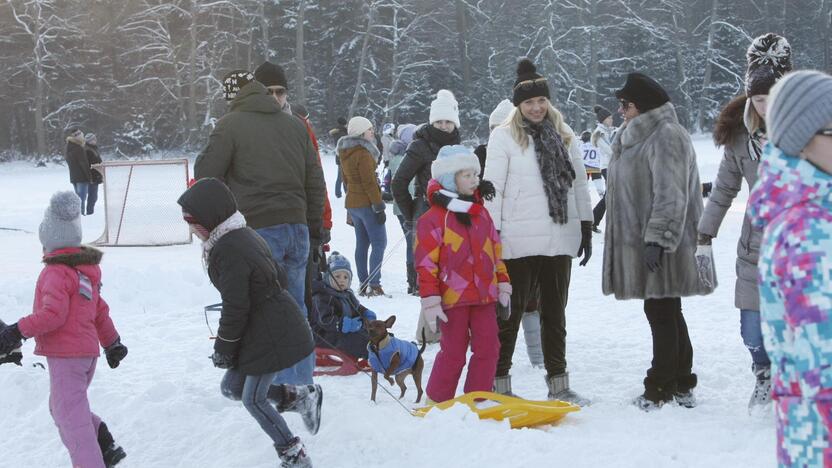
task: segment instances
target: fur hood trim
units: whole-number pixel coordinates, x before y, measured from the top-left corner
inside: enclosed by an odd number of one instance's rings
[[[380,154],[378,148],[373,144],[362,137],[354,136],[344,136],[338,140],[336,147],[337,153],[357,147],[361,146],[369,152],[374,160],[378,160]]]
[[[747,132],[747,107],[751,102],[744,94],[736,97],[723,107],[715,123],[713,134],[714,143],[718,146],[728,146],[739,134]]]
[[[49,265],[62,264],[73,268],[77,266],[86,265],[99,265],[104,252],[89,246],[82,246],[78,248],[61,249],[47,254],[43,257],[43,263]]]

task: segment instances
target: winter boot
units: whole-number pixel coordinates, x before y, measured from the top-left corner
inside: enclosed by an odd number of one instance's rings
[[[677,378],[676,383],[676,389],[673,393],[673,397],[678,405],[688,408],[693,408],[697,405],[697,401],[693,391],[697,384],[698,380],[697,375],[693,373],[687,375],[689,376]]]
[[[513,397],[519,397],[512,392],[511,375],[507,375],[503,376],[496,376],[494,382],[493,390],[495,394],[496,393]]]
[[[105,423],[101,422],[99,426],[97,438],[102,454],[104,463],[107,468],[113,467],[126,457],[125,451],[119,446],[115,442]]]
[[[384,291],[380,285],[378,286],[370,286],[367,290],[365,296],[368,297],[386,296],[386,295]]]
[[[312,468],[311,460],[306,453],[305,448],[299,437],[294,437],[287,446],[280,447],[276,446],[277,451],[281,462],[280,468]]]
[[[540,368],[544,367],[544,359],[542,350],[540,316],[538,311],[525,312],[522,318],[522,323],[528,356],[531,364],[535,367]]]
[[[413,263],[407,263],[407,279],[408,287],[407,292],[409,295],[418,296],[419,294],[419,289],[417,279],[417,274]]]
[[[565,401],[580,406],[588,406],[592,401],[582,397],[571,389],[569,385],[569,376],[568,372],[564,372],[564,373],[546,377],[546,380],[549,391],[548,396],[548,400],[556,400]]]
[[[748,405],[749,412],[767,405],[771,402],[771,370],[770,366],[759,366],[755,364],[752,366],[752,370],[756,378],[755,386]]]
[[[272,385],[269,390],[268,398],[276,403],[276,409],[280,412],[295,412],[300,414],[307,430],[313,435],[317,433],[320,427],[323,394],[320,385],[303,385],[297,386],[296,385]]]

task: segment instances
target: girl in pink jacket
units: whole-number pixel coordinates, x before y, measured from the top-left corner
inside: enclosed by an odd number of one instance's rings
[[[0,330],[0,356],[20,347],[23,339],[34,337],[36,344],[34,353],[46,357],[50,378],[50,410],[62,440],[70,455],[73,467],[90,468],[101,468],[114,466],[127,455],[114,441],[105,423],[91,411],[87,397],[87,389],[93,377],[99,353],[99,345],[104,346],[108,365],[115,369],[127,353],[110,318],[108,304],[100,297],[101,271],[98,265],[103,253],[90,247],[81,246],[80,199],[71,190],[53,194],[39,229],[39,235],[44,251],[43,261],[45,265],[37,281],[32,314],[22,318],[17,323]]]

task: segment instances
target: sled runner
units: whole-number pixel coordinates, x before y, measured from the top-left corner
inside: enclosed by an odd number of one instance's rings
[[[356,359],[337,349],[315,347],[316,363],[316,367],[321,368],[331,368],[324,370],[315,370],[312,376],[345,376],[354,375],[363,370],[366,371],[370,369],[368,362],[364,359]]]
[[[555,423],[571,412],[579,411],[581,407],[562,401],[532,401],[490,392],[472,392],[456,398],[432,405],[414,410],[413,415],[423,417],[435,407],[441,410],[448,409],[456,403],[462,403],[466,405],[482,419],[492,419],[500,421],[508,418],[512,429],[528,427],[533,427]],[[497,404],[489,405],[489,401]]]

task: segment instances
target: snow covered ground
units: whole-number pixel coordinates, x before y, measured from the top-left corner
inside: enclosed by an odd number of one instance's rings
[[[682,301],[694,348],[694,369],[699,377],[697,409],[669,407],[647,415],[629,404],[642,390],[642,380],[651,356],[650,332],[639,301],[618,302],[601,294],[602,241],[596,236],[593,259],[585,269],[574,266],[568,311],[568,357],[573,389],[591,398],[595,404],[565,418],[559,425],[544,429],[510,430],[507,423],[480,421],[461,406],[420,420],[409,415],[381,390],[375,405],[369,401],[370,379],[364,376],[318,378],[325,395],[322,428],[316,437],[307,436],[297,415],[287,415],[290,426],[304,439],[316,467],[517,467],[540,466],[692,467],[699,466],[763,467],[775,465],[773,415],[749,417],[745,409],[753,384],[749,356],[739,336],[739,314],[733,305],[735,251],[747,195],[745,188],[726,218],[714,246],[720,286],[714,295]],[[211,343],[202,310],[219,299],[201,266],[199,244],[156,248],[106,248],[103,263],[103,294],[130,354],[117,370],[110,370],[102,359],[89,393],[93,410],[103,417],[129,455],[120,467],[274,467],[279,463],[269,440],[240,404],[224,399],[218,391],[222,372],[210,364]],[[0,164],[0,199],[4,200],[0,227],[24,229],[31,232],[0,230],[3,258],[0,274],[0,318],[9,323],[30,312],[35,281],[41,266],[37,228],[51,193],[70,188],[65,167],[35,168],[25,163]],[[48,412],[48,373],[33,364],[46,362],[33,354],[32,340],[24,344],[24,367],[0,366],[0,465],[11,467],[66,467],[69,459]],[[420,307],[418,299],[405,294],[404,241],[389,207],[387,229],[390,260],[383,269],[382,285],[394,297],[365,300],[365,304],[383,317],[396,313],[395,334],[412,339]],[[520,333],[513,373],[515,392],[529,399],[545,399],[544,370],[530,367]],[[353,230],[344,223],[343,199],[331,197],[334,211],[333,248],[353,257]],[[704,135],[695,139],[703,182],[714,178],[721,155]],[[103,213],[83,219],[85,241],[97,239],[103,225]],[[335,160],[328,154],[324,162],[330,190],[335,179]],[[438,346],[426,350],[425,385]],[[412,405],[416,394],[409,380],[405,404]],[[174,189],[169,195],[174,202],[180,192]]]

